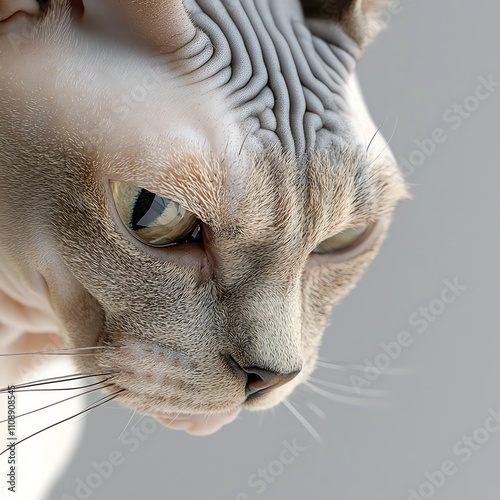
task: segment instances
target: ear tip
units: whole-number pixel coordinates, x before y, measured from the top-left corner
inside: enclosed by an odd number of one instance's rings
[[[384,15],[393,0],[301,0],[305,17],[325,21],[337,22],[349,36],[358,46],[363,51],[369,45],[378,32],[386,27],[388,23]]]

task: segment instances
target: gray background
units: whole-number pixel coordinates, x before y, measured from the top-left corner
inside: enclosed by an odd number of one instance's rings
[[[326,359],[364,365],[365,358],[372,361],[383,352],[381,343],[394,341],[400,332],[407,331],[413,340],[390,366],[369,388],[388,391],[392,408],[340,404],[302,389],[291,399],[323,438],[319,444],[283,406],[265,415],[247,414],[214,436],[200,438],[158,428],[134,451],[118,439],[132,413],[125,409],[101,409],[90,415],[83,445],[49,499],[60,499],[64,493],[75,496],[76,478],[84,479],[93,471],[92,462],[106,460],[112,451],[119,451],[126,461],[90,495],[92,500],[126,499],[179,499],[234,500],[239,498],[284,499],[403,500],[410,498],[409,488],[422,489],[427,498],[445,500],[500,499],[500,433],[480,431],[491,410],[500,408],[500,393],[498,277],[499,212],[496,203],[500,183],[499,142],[500,87],[467,118],[448,123],[444,114],[457,103],[475,104],[472,99],[480,76],[500,81],[498,54],[500,7],[495,2],[400,0],[400,12],[392,15],[390,30],[382,34],[361,63],[359,73],[369,107],[377,124],[384,122],[383,133],[389,137],[398,121],[391,146],[396,155],[408,159],[417,146],[414,140],[430,138],[437,127],[443,130],[447,139],[407,176],[415,199],[400,205],[388,241],[360,284],[335,311],[320,354]],[[411,323],[409,317],[439,298],[446,278],[467,287],[434,321]],[[446,461],[454,461],[453,472],[435,492],[424,485],[426,472],[438,471]],[[246,481],[261,468],[269,467],[280,474],[260,493]],[[285,440],[306,449],[281,470],[273,461],[278,460]],[[469,457],[454,452],[455,443],[472,434],[483,442]],[[315,376],[329,382],[348,383],[351,373],[320,369]],[[306,404],[311,401],[327,415],[323,420]]]

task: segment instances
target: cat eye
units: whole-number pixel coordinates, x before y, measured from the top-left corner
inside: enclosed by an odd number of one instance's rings
[[[366,223],[345,230],[325,240],[314,249],[313,253],[326,254],[332,254],[344,251],[356,246],[365,240],[365,239],[373,225]]]
[[[175,202],[142,188],[118,181],[110,181],[111,190],[117,211],[123,223],[132,234],[142,242],[150,246],[161,247],[198,240],[201,232],[199,219],[193,213],[188,211]]]

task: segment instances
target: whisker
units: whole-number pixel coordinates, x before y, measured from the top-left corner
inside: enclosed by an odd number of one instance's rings
[[[354,406],[364,406],[381,407],[385,408],[388,406],[386,402],[385,404],[380,400],[363,398],[358,398],[332,393],[324,389],[317,387],[311,383],[306,381],[303,385],[308,388],[312,391],[326,398],[334,401],[339,403],[346,404]]]
[[[322,368],[339,371],[359,371],[363,372],[370,367],[365,365],[360,365],[348,363],[338,362],[334,362],[326,360],[322,358],[318,358],[318,361],[316,361],[316,366]],[[414,370],[410,368],[390,368],[380,367],[382,368],[377,368],[382,374],[387,375],[405,375],[413,373]]]
[[[75,423],[78,422],[83,419],[89,415],[85,414],[81,415],[81,414],[85,412],[80,412],[80,416],[79,415],[75,415],[75,417],[79,417],[75,422]],[[111,386],[119,387],[114,384],[115,383],[109,383],[111,384],[106,384],[105,388],[106,387]],[[85,407],[85,410],[96,403],[97,402],[92,402],[94,403],[91,403]],[[108,397],[111,395],[107,395],[100,399],[102,399],[106,397]],[[105,387],[101,387],[96,389],[100,389],[99,390],[104,388]],[[126,391],[126,389],[121,389],[122,391]],[[105,401],[103,404],[109,401]],[[93,408],[91,409],[95,409],[97,408]]]
[[[180,415],[180,412],[178,412],[175,417],[170,420],[169,421],[167,425],[169,425],[175,422]],[[144,415],[137,421],[132,428],[133,429],[146,415]]]
[[[314,427],[310,424],[304,416],[294,407],[292,403],[285,399],[283,403],[285,406],[297,419],[308,431],[315,439],[316,441],[320,442],[322,441],[321,437]]]
[[[327,418],[327,414],[317,406],[313,403],[310,401],[305,399],[305,398],[302,394],[298,393],[297,392],[297,396],[303,402],[319,417],[324,420],[328,419]]]
[[[118,438],[119,441],[120,439],[125,432],[128,427],[133,419],[136,413],[136,410],[134,409],[132,416],[131,416],[123,430]]]
[[[143,414],[139,419],[131,428],[131,430],[135,428],[141,421],[142,419],[146,417],[146,414]],[[180,415],[178,414],[176,418]]]
[[[362,389],[349,386],[332,382],[326,381],[312,377],[309,377],[308,380],[315,383],[340,391],[348,393],[360,395],[364,395],[368,397],[387,397],[387,392],[382,390],[368,389]]]
[[[101,376],[113,375],[119,372],[116,371],[107,372],[94,374],[85,374],[79,373],[70,375],[47,378],[12,386],[17,393],[19,389],[24,389],[41,385],[46,385],[70,381]],[[0,394],[2,393],[9,392],[9,387],[0,389]]]
[[[163,426],[162,431],[166,430],[170,424],[172,424],[180,415],[180,411],[173,419],[168,422],[168,424]],[[134,424],[134,427],[139,423],[142,418],[144,418],[145,415],[143,415],[139,421]]]
[[[377,161],[377,160],[384,152],[389,146],[391,142],[394,137],[398,123],[398,120],[396,116],[395,124],[391,135],[385,146],[382,150],[377,156],[370,164],[371,165]]]
[[[110,395],[104,397],[100,399],[94,403],[90,406],[78,413],[70,417],[64,419],[41,430],[34,433],[27,437],[20,440],[21,441],[16,442],[15,447],[33,437],[43,432],[63,423],[73,419],[83,414],[99,407],[116,398],[122,392],[126,391],[126,389],[122,389]],[[11,447],[7,447],[4,451],[0,452],[0,456],[8,452]]]
[[[245,144],[245,143],[249,137],[252,131],[251,129],[250,129],[244,139],[241,145],[240,149],[238,153],[238,157],[241,156],[242,151]]]
[[[0,357],[32,356],[35,355],[60,355],[75,356],[74,352],[86,351],[90,350],[113,349],[126,349],[130,347],[126,346],[92,346],[94,347],[70,348],[57,350],[43,351],[34,352],[12,353],[0,353]],[[95,355],[95,353],[84,353],[80,354],[75,354],[79,356],[88,355]]]
[[[365,366],[348,363],[338,362],[333,362],[317,360],[316,365],[317,367],[329,369],[339,371],[362,371],[366,368]]]
[[[113,376],[107,378],[102,381],[86,385],[73,387],[52,388],[42,389],[27,389],[15,390],[16,393],[29,392],[42,392],[63,391],[67,391],[84,389],[89,387],[93,387],[97,385],[100,385],[114,378]]]
[[[326,420],[328,418],[327,417],[326,413],[313,403],[309,401],[305,401],[305,403],[316,415],[322,419]]]
[[[34,413],[51,407],[65,402],[75,398],[83,396],[96,391],[100,390],[104,388],[113,386],[113,384],[106,384],[106,385],[92,389],[88,391],[84,391],[83,393],[72,396],[45,406],[26,413],[15,416],[14,419],[17,419],[21,417],[29,415]],[[0,420],[0,424],[6,422],[10,419]]]
[[[381,130],[383,126],[387,120],[389,116],[388,114],[384,119],[381,124],[377,129],[370,141],[366,149],[366,152],[368,152],[371,145],[378,134]]]

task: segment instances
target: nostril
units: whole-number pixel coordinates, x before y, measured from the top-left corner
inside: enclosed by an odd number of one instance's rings
[[[256,367],[242,368],[248,374],[248,378],[246,388],[247,399],[253,399],[261,396],[289,382],[299,374],[300,370],[299,370],[285,374],[282,374],[277,372]]]
[[[226,361],[233,371],[245,384],[245,389],[247,400],[254,399],[263,395],[289,382],[299,374],[300,370],[284,374],[258,367],[241,367],[231,356],[227,356]]]
[[[247,374],[247,378],[246,391],[248,394],[249,390],[256,392],[255,391],[259,390],[259,388],[264,386],[266,383],[264,379],[256,373],[249,372],[244,369],[244,370]]]

